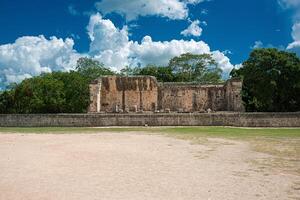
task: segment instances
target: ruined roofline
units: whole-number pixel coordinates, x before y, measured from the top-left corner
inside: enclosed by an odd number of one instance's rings
[[[200,86],[203,87],[223,87],[229,83],[232,82],[242,82],[242,79],[237,77],[229,79],[223,82],[219,83],[212,83],[206,82],[208,83],[189,82],[158,82],[155,76],[143,75],[132,75],[128,76],[110,75],[104,75],[106,76],[101,76],[98,78],[92,81],[91,80],[91,84],[97,84],[103,78],[110,78],[114,77],[125,78],[151,78],[157,85],[161,87],[168,86],[187,87],[187,86],[194,87]]]
[[[155,76],[145,75],[129,75],[127,76],[123,75],[125,76],[117,75],[103,75],[105,76],[100,76],[100,77],[96,79],[91,81],[91,84],[95,84],[99,83],[99,81],[103,78],[110,78],[114,77],[125,78],[150,78],[155,82],[158,84],[159,83],[156,78]]]
[[[180,87],[180,86],[184,87],[189,86],[195,86],[212,87],[218,87],[218,86],[222,87],[227,83],[225,82],[215,84],[217,83],[205,83],[189,82],[159,82],[159,86],[176,86]]]

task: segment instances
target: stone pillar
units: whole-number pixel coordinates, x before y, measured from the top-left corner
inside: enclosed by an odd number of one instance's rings
[[[225,86],[226,88],[226,96],[227,110],[230,111],[242,112],[245,111],[244,106],[242,100],[241,94],[242,88],[242,81],[238,79],[230,79],[232,80],[228,80]]]
[[[99,113],[101,110],[101,87],[102,85],[100,80],[98,84],[97,97],[97,112]]]

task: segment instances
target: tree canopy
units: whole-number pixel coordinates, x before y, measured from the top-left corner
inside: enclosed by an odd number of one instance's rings
[[[221,75],[222,71],[217,64],[210,54],[202,54],[198,55],[187,53],[181,55],[177,57],[172,58],[167,66],[148,65],[142,68],[140,67],[131,68],[127,67],[122,70],[121,69],[121,73],[125,75],[148,75],[155,76],[159,82],[185,82],[208,83],[218,83],[222,82]]]
[[[73,113],[78,113],[85,112],[89,104],[89,90],[88,86],[89,80],[81,75],[77,72],[54,72],[52,73],[46,73],[39,76],[28,79],[26,79],[12,89],[1,94],[0,97],[0,109],[1,113]]]
[[[230,74],[234,77],[241,77],[243,81],[242,97],[247,111],[263,111],[268,112],[272,111],[277,112],[300,111],[300,60],[296,54],[278,50],[276,49],[255,49],[250,55],[249,59],[243,63],[243,67],[237,70],[233,70]]]
[[[222,71],[217,64],[210,54],[198,54],[200,55],[187,53],[171,59],[168,66],[171,68],[173,73],[175,77],[175,81],[178,82],[193,82],[206,83],[208,82],[213,83],[217,83],[221,82],[221,75]]]
[[[104,64],[92,59],[84,57],[85,58],[79,58],[77,62],[76,71],[83,76],[89,79],[89,80],[93,80],[101,76],[107,75],[111,75],[115,74],[113,71],[108,68],[104,66]]]

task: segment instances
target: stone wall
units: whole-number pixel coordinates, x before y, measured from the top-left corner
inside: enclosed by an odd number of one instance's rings
[[[224,111],[228,108],[226,107],[225,94],[225,90],[223,85],[195,85],[175,83],[170,83],[172,84],[166,83],[168,84],[163,84],[159,87],[158,104],[159,109],[169,109],[173,111],[191,112],[204,111],[210,108],[215,111]]]
[[[244,111],[241,96],[242,82],[239,80],[228,80],[225,84],[213,85],[188,84],[182,83],[158,83],[155,77],[147,76],[128,77],[109,76],[105,77],[102,77],[90,84],[91,103],[89,110],[90,113],[101,112],[111,113],[121,111],[146,111],[167,110],[177,112],[203,112],[209,109],[216,111]]]
[[[145,126],[146,124],[150,126],[225,126],[248,127],[300,127],[300,112],[296,113],[193,113],[189,114],[185,113],[159,114],[39,114],[35,115],[23,114],[8,115],[2,114],[0,116],[0,127],[90,127],[113,126]]]
[[[244,106],[242,100],[241,94],[242,88],[242,81],[238,79],[232,79],[228,81],[227,81],[225,85],[224,84],[225,92],[225,100],[227,108],[226,110],[229,111],[236,111],[243,112],[244,110]]]
[[[128,77],[108,76],[106,77],[102,77],[95,81],[90,85],[91,103],[89,110],[89,112],[100,112],[100,111],[109,113],[112,112],[117,112],[118,110],[129,111],[133,112],[137,110],[150,111],[154,111],[157,106],[157,92],[158,88],[156,79],[150,76],[136,77]],[[98,111],[95,109],[98,105]],[[96,96],[100,97],[97,100]]]

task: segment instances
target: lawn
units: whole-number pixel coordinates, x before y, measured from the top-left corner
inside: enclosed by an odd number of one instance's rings
[[[39,134],[54,133],[60,134],[83,133],[120,132],[138,132],[159,133],[163,133],[187,136],[189,135],[197,137],[203,136],[208,137],[218,137],[241,138],[266,137],[277,138],[296,138],[300,137],[300,128],[248,128],[226,127],[107,127],[99,128],[77,127],[36,127],[32,128],[14,127],[0,127],[0,133],[35,133]]]

